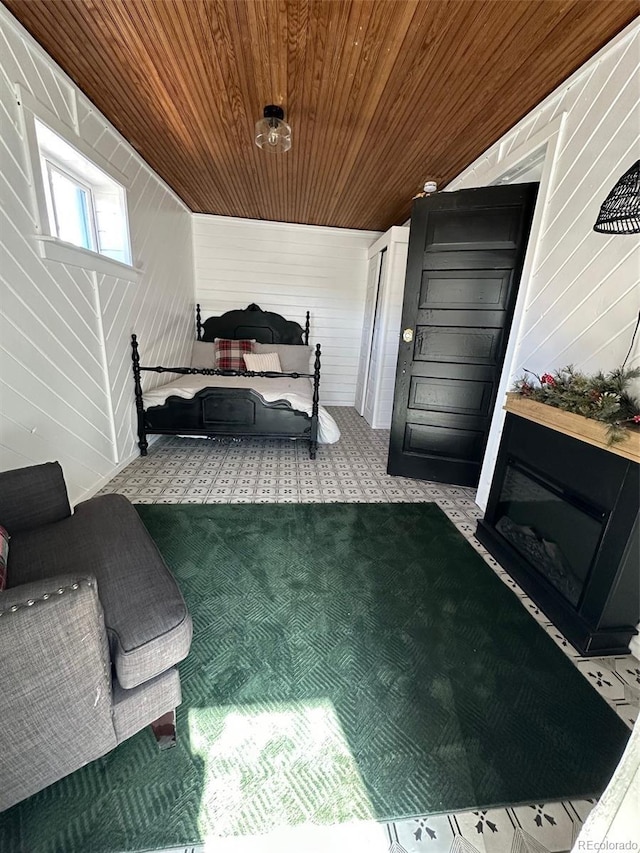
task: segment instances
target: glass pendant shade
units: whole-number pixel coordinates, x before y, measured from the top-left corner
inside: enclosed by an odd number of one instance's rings
[[[255,124],[255,142],[257,146],[270,153],[281,153],[291,149],[292,139],[291,127],[284,121],[284,111],[280,106],[271,105],[264,107],[264,117]]]
[[[595,231],[603,233],[620,234],[631,234],[640,233],[640,159],[624,174],[620,178],[603,203],[594,227]]]

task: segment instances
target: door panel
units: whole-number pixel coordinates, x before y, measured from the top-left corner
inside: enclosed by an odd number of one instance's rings
[[[512,268],[514,260],[514,251],[507,249],[494,249],[487,258],[488,253],[480,251],[475,250],[463,250],[462,255],[452,251],[435,253],[425,252],[422,270],[432,270],[436,271],[468,269],[491,269],[496,270]]]
[[[477,216],[476,210],[456,210],[436,211],[428,218],[427,241],[431,251],[448,250],[453,251],[479,249],[501,249],[516,248],[519,233],[518,210],[511,207],[504,207],[484,211],[483,216]]]
[[[409,402],[410,408],[418,410],[435,411],[440,411],[485,417],[489,410],[493,386],[491,382],[485,382],[417,376],[413,375],[411,379]]]
[[[422,278],[419,307],[422,308],[475,310],[492,309],[505,310],[511,277],[511,270],[475,270],[443,271],[424,271]]]
[[[497,359],[502,335],[500,329],[489,329],[425,326],[418,326],[416,330],[416,344],[414,360],[423,361],[437,361],[461,363],[469,362],[475,364],[495,364]]]
[[[413,341],[400,340],[388,469],[389,473],[466,485],[477,484],[492,415],[537,193],[537,184],[522,184],[443,193],[415,201],[412,215],[401,329],[413,331]]]
[[[441,427],[430,425],[407,424],[406,431],[406,449],[410,452],[418,452],[449,457],[456,459],[464,456],[475,459],[480,459],[482,451],[482,431],[473,431],[457,429],[450,427]]]

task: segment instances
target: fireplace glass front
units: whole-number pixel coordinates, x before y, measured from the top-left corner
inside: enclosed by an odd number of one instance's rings
[[[497,509],[495,528],[527,562],[546,578],[573,606],[577,607],[602,536],[606,521],[606,514],[594,507],[588,505],[559,487],[540,478],[520,464],[510,460],[504,480]]]

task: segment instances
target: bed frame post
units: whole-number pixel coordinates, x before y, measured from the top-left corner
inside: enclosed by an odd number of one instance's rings
[[[201,342],[202,336],[202,331],[201,314],[200,305],[198,302],[196,305],[196,320],[197,340]]]
[[[319,397],[320,371],[321,365],[321,346],[318,342],[315,349],[315,356],[313,380],[312,414],[311,427],[310,446],[309,450],[311,459],[315,461],[318,443],[317,441],[318,425]]]
[[[304,343],[307,347],[309,343],[310,321],[310,313],[308,310],[306,313],[306,320],[304,332]]]
[[[131,337],[132,355],[132,361],[135,392],[135,401],[137,417],[137,424],[138,444],[141,456],[146,456],[148,445],[144,424],[144,408],[141,384],[141,378],[140,361],[138,349],[137,336],[133,333]]]

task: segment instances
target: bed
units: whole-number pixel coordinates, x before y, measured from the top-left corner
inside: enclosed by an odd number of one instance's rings
[[[341,434],[331,415],[319,403],[321,347],[318,343],[313,352],[309,347],[310,316],[308,311],[304,329],[297,323],[253,304],[242,310],[235,310],[202,321],[200,305],[196,305],[196,334],[190,367],[143,366],[140,361],[139,343],[136,334],[131,336],[132,361],[137,419],[138,444],[142,457],[147,455],[149,434],[164,434],[197,437],[264,437],[308,441],[310,458],[315,459],[319,443],[334,443]],[[230,370],[215,367],[214,348],[220,338],[226,341],[252,341],[251,347],[261,352],[276,351],[281,361],[281,372],[270,370]],[[177,374],[177,379],[146,392],[141,389],[143,372]],[[313,357],[313,372],[308,371]]]

